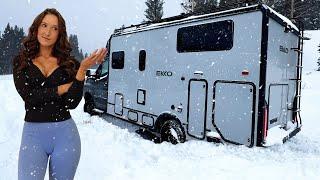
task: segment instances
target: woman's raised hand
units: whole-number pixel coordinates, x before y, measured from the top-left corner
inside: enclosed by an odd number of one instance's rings
[[[88,57],[81,61],[81,63],[78,71],[76,75],[76,79],[80,81],[83,81],[85,78],[85,71],[95,64],[100,64],[105,58],[108,52],[108,49],[104,48],[100,48],[102,49],[96,50]],[[58,93],[60,96],[68,91],[71,86],[73,82],[69,83],[68,83],[58,86]]]
[[[108,50],[107,48],[102,48],[98,50],[96,50],[89,56],[81,61],[80,68],[81,70],[85,71],[91,67],[92,66],[96,64],[101,64],[105,58],[106,54],[107,56]]]

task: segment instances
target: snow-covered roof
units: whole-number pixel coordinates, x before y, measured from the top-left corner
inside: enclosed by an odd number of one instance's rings
[[[163,22],[148,22],[136,25],[132,25],[128,27],[120,28],[116,30],[115,29],[115,34],[124,34],[137,31],[143,30],[147,30],[165,26],[177,23],[189,21],[194,21],[199,19],[203,19],[213,17],[215,17],[226,14],[230,14],[236,12],[247,12],[246,9],[250,12],[256,10],[262,9],[262,8],[267,10],[274,15],[280,19],[285,23],[287,24],[287,27],[292,28],[297,31],[299,31],[299,29],[287,18],[274,10],[270,7],[266,5],[262,4],[263,5],[254,5],[233,9],[206,14],[200,15],[194,15],[177,18],[175,19],[171,17],[174,20],[167,20],[168,18],[164,19]],[[180,16],[175,16],[178,17]]]
[[[270,12],[274,14],[280,18],[288,25],[298,31],[300,30],[296,27],[297,26],[293,24],[288,18],[277,12],[271,8],[265,5],[262,6],[266,6],[270,11]]]

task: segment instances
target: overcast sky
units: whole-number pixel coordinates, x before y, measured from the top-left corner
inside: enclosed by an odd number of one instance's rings
[[[145,2],[147,0],[0,0],[0,28],[1,34],[8,22],[12,25],[17,25],[24,28],[26,34],[34,18],[46,8],[56,8],[63,16],[67,24],[67,30],[68,34],[78,34],[79,46],[86,52],[90,52],[99,47],[104,47],[109,37],[115,28],[120,28],[123,24],[126,26],[139,23],[145,18],[144,11],[146,9]],[[174,16],[180,14],[182,11],[180,4],[182,0],[165,0],[164,9],[164,17]]]

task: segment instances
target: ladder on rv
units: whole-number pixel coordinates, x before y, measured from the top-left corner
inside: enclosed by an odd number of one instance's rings
[[[289,79],[296,81],[296,94],[294,98],[293,108],[289,109],[290,110],[292,111],[292,115],[293,117],[292,119],[293,123],[297,123],[297,127],[285,137],[282,139],[283,143],[287,141],[289,139],[297,134],[301,129],[302,122],[301,119],[300,111],[301,111],[300,107],[301,103],[301,95],[302,75],[302,71],[303,65],[302,67],[303,49],[304,33],[304,29],[303,25],[301,21],[298,21],[299,25],[299,38],[298,47],[296,48],[290,48],[293,50],[297,52],[298,58],[297,64],[296,67],[296,79]]]
[[[301,121],[300,111],[301,111],[300,107],[301,103],[301,95],[302,77],[302,70],[303,66],[302,65],[303,55],[303,51],[304,33],[304,28],[302,22],[298,21],[299,27],[299,38],[298,47],[296,48],[290,48],[293,50],[297,52],[298,58],[297,64],[296,67],[296,79],[289,79],[296,81],[296,94],[294,99],[293,108],[291,109],[293,113],[293,121],[295,121],[297,122],[297,126],[301,126],[302,122]]]

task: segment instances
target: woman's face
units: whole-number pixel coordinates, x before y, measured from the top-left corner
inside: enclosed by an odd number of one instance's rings
[[[47,14],[43,19],[39,27],[38,26],[38,31],[37,38],[40,44],[40,46],[46,47],[50,47],[52,48],[55,44],[58,38],[59,34],[58,23],[58,19],[55,15],[51,14]]]

